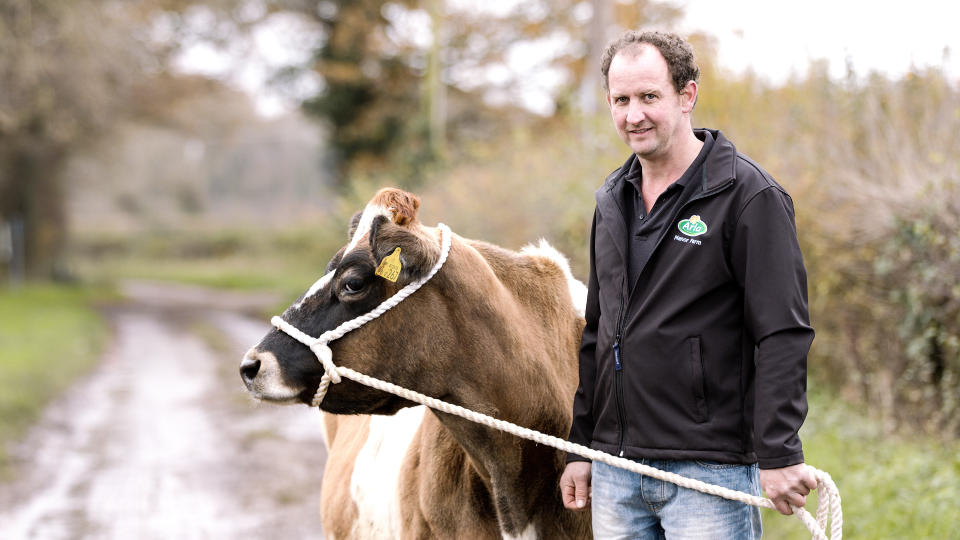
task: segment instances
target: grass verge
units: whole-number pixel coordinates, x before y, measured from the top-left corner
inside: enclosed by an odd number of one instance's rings
[[[328,261],[342,244],[341,237],[346,237],[339,228],[334,231],[319,226],[315,228],[280,231],[170,231],[166,234],[146,234],[119,236],[99,236],[91,232],[78,239],[71,267],[86,281],[111,285],[130,279],[183,283],[225,290],[244,291],[273,291],[282,298],[282,303],[266,312],[272,314],[280,312],[305,291],[324,273]]]
[[[868,412],[845,404],[833,396],[812,393],[811,412],[802,432],[807,462],[830,473],[837,483],[843,497],[845,516],[844,532],[847,538],[935,539],[956,537],[960,526],[960,509],[955,505],[960,498],[960,441],[944,442],[929,437],[886,434]],[[109,281],[130,277],[178,281],[229,289],[266,289],[280,292],[283,296],[282,304],[266,314],[278,313],[320,276],[340,237],[300,233],[274,239],[236,233],[229,237],[241,237],[250,244],[233,243],[222,249],[220,238],[193,238],[190,250],[176,248],[181,243],[165,239],[149,250],[142,250],[149,242],[133,242],[136,248],[107,250],[109,265],[103,256],[87,257],[84,276]],[[765,539],[808,539],[810,535],[799,520],[763,510]],[[209,341],[214,332],[207,328],[203,333]],[[812,496],[809,507],[814,508],[817,500]]]
[[[7,451],[10,442],[21,436],[29,425],[37,418],[47,403],[65,389],[79,376],[89,371],[95,364],[106,338],[107,329],[103,320],[91,304],[98,294],[81,288],[51,285],[30,285],[14,290],[0,290],[0,473],[6,472],[9,466]]]
[[[867,413],[844,404],[834,398],[813,394],[811,398],[810,415],[801,433],[806,462],[831,474],[841,493],[844,516],[844,537],[868,539],[935,539],[956,538],[960,523],[960,442],[945,442],[927,437],[884,434],[878,421],[871,419]],[[763,510],[765,539],[779,540],[810,539],[810,534],[798,519]],[[812,512],[816,506],[816,497],[811,497],[807,503]]]

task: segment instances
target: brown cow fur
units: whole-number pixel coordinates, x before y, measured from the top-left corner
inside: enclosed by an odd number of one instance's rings
[[[564,271],[551,259],[515,252],[454,235],[450,256],[440,272],[421,289],[376,320],[332,343],[335,363],[453,403],[556,436],[566,437],[571,421],[571,406],[578,379],[577,353],[583,321],[572,304]],[[590,538],[590,513],[574,513],[563,509],[557,483],[564,464],[561,452],[443,413],[427,412],[405,456],[400,481],[402,531],[393,531],[397,538],[501,538],[504,533],[517,537],[532,525],[540,539]],[[373,306],[428,270],[439,257],[439,231],[417,223],[418,198],[396,190],[380,190],[370,204],[392,208],[393,220],[381,220],[354,249],[368,252],[344,255],[342,259],[368,257],[371,268],[396,247],[402,247],[403,270],[398,283],[376,282],[359,298]],[[353,460],[368,435],[369,416],[327,416],[329,456],[323,483],[323,527],[337,539],[351,538],[357,509],[349,494]],[[409,403],[347,381],[331,386],[321,409],[388,414]],[[305,299],[302,310],[325,309],[330,295],[318,294],[318,299]],[[333,292],[339,285],[339,274],[329,282]],[[285,358],[275,351],[282,367]]]

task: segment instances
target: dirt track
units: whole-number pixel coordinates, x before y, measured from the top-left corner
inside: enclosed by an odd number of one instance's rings
[[[15,449],[15,479],[0,486],[0,539],[118,539],[323,538],[319,517],[319,487],[326,455],[321,435],[320,414],[304,406],[284,407],[257,404],[247,397],[237,372],[241,354],[269,329],[268,323],[241,314],[271,299],[217,292],[197,288],[134,282],[125,287],[131,302],[108,310],[114,337],[99,367],[47,410],[42,420]]]

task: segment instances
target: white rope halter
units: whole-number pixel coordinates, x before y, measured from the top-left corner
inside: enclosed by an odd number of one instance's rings
[[[321,403],[331,382],[336,385],[344,376],[359,383],[450,414],[529,440],[613,466],[705,493],[763,508],[775,509],[773,502],[769,499],[710,484],[671,473],[548,435],[410,390],[333,363],[330,342],[378,317],[401,302],[433,277],[443,265],[449,253],[452,233],[443,223],[437,225],[441,232],[441,255],[436,264],[426,276],[404,287],[369,313],[346,322],[315,339],[275,315],[271,320],[272,324],[312,350],[326,369],[311,405],[315,407]],[[795,514],[811,532],[814,540],[829,540],[826,532],[829,519],[831,540],[841,540],[843,518],[839,491],[828,473],[808,465],[818,480],[818,505],[815,518],[805,509],[791,506]]]
[[[437,227],[441,232],[441,253],[439,258],[428,274],[420,279],[405,286],[370,312],[343,323],[334,329],[326,332],[316,338],[312,337],[290,324],[277,315],[272,318],[271,323],[276,327],[311,349],[325,368],[325,372],[310,406],[316,407],[320,405],[326,393],[331,382],[337,384],[341,382],[341,377],[332,359],[332,352],[329,343],[377,318],[412,294],[433,277],[443,265],[448,257],[451,244],[451,229],[441,222]]]

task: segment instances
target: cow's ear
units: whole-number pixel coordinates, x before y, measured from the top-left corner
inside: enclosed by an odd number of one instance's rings
[[[380,215],[376,217],[371,224],[370,239],[370,249],[376,265],[380,265],[384,259],[392,255],[400,247],[399,259],[401,266],[398,281],[403,284],[420,278],[430,269],[436,257],[428,244],[415,233],[404,227],[395,225],[388,217]]]
[[[392,221],[398,225],[405,226],[414,225],[417,221],[417,213],[420,205],[420,201],[418,197],[410,193],[394,188],[382,188],[374,197],[371,202],[388,209],[392,215]]]
[[[372,253],[377,254],[377,238],[381,228],[385,224],[389,222],[388,218],[382,215],[378,215],[372,221],[369,234],[369,245]]]
[[[364,211],[357,211],[351,218],[349,227],[348,232],[348,241],[352,240],[355,234],[358,227]]]

